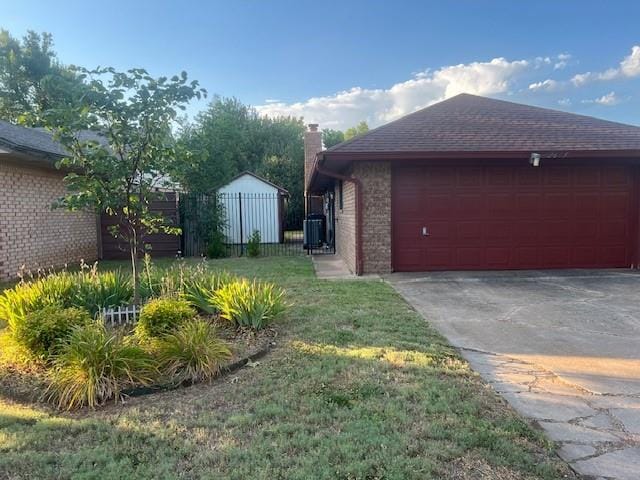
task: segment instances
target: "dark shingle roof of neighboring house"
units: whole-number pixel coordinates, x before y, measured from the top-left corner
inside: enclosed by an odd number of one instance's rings
[[[0,144],[19,151],[24,151],[59,156],[63,156],[67,153],[58,142],[54,141],[50,132],[39,128],[31,128],[14,125],[5,121],[0,120]]]
[[[25,153],[33,153],[48,156],[63,157],[68,154],[61,144],[53,139],[53,133],[42,128],[34,128],[15,125],[5,121],[0,120],[0,144],[13,150]],[[105,142],[105,138],[92,131],[83,131],[77,136],[82,140],[94,140],[100,142]]]
[[[337,145],[325,151],[325,155],[397,152],[512,152],[535,151],[597,151],[640,150],[640,127],[603,120],[591,117],[466,94],[461,94],[413,113],[371,131],[363,135]]]

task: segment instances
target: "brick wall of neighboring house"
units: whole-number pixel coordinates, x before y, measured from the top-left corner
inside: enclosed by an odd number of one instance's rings
[[[340,256],[350,270],[355,273],[356,267],[356,223],[355,208],[356,200],[354,183],[350,182],[343,182],[342,187],[342,210],[340,207],[340,195],[339,182],[336,181],[334,192],[336,229],[335,232],[336,254]]]
[[[97,223],[95,214],[81,212],[68,212],[62,209],[52,210],[51,206],[54,201],[62,196],[65,190],[62,180],[64,175],[56,170],[33,167],[0,159],[0,280],[14,279],[22,265],[29,269],[46,268],[52,266],[57,267],[83,259],[88,262],[97,259]]]
[[[363,251],[363,273],[390,273],[392,268],[391,243],[391,169],[389,162],[354,162],[353,175],[361,180],[363,187],[363,229],[362,233]]]

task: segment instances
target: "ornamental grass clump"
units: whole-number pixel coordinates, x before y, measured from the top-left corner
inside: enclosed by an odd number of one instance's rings
[[[123,389],[139,385],[151,385],[158,374],[156,363],[149,353],[133,342],[131,337],[124,337],[120,334],[108,331],[101,322],[92,322],[87,325],[75,327],[60,348],[59,354],[54,357],[53,366],[49,373],[50,384],[45,395],[57,404],[59,408],[71,409],[86,406],[94,408],[111,399],[117,401],[123,399]]]
[[[154,351],[159,363],[160,370],[164,377],[175,383],[190,382],[198,382],[212,379],[220,370],[221,364],[232,356],[228,344],[218,337],[215,326],[207,320],[201,319],[187,320],[172,333],[166,334],[159,338],[154,347]]]
[[[142,309],[137,323],[135,329],[135,335],[140,340],[150,340],[159,336],[170,332],[178,328],[184,322],[192,319],[196,316],[196,312],[186,300],[173,298],[154,298],[145,304]]]
[[[245,279],[230,282],[216,292],[215,303],[220,313],[220,317],[229,321],[238,327],[251,328],[257,330],[263,329],[280,316],[286,309],[283,290],[270,283],[265,283],[256,281],[250,282]]]

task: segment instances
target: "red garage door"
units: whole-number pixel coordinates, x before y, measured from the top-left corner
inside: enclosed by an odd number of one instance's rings
[[[632,171],[626,166],[535,166],[430,166],[397,168],[393,175],[393,246],[394,270],[399,271],[486,269],[511,269],[625,267],[631,264],[635,213]]]

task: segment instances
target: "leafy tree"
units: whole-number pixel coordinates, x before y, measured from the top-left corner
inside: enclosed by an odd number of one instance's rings
[[[183,126],[180,133],[181,147],[192,153],[188,160],[178,162],[172,175],[186,190],[196,193],[212,193],[234,176],[246,170],[254,172],[287,189],[291,195],[287,212],[289,225],[300,223],[303,213],[303,184],[304,158],[303,137],[305,128],[302,119],[287,117],[274,118],[262,117],[252,108],[243,104],[235,98],[224,98],[216,96],[205,111],[197,116],[194,123]]]
[[[256,151],[257,147],[253,133],[259,120],[257,113],[234,98],[222,98],[216,95],[206,110],[197,116],[194,123],[183,127],[181,134],[181,146],[194,154],[188,160],[176,165],[173,175],[184,186],[192,192],[205,193],[212,192],[243,170],[255,170],[259,163],[259,155]]]
[[[344,133],[344,140],[349,140],[357,136],[367,133],[370,130],[366,121],[362,121],[354,127],[347,129]]]
[[[339,130],[327,129],[322,129],[322,136],[324,147],[328,149],[344,141],[345,139],[345,133]]]
[[[53,40],[51,34],[29,31],[22,41],[15,39],[7,30],[0,30],[0,118],[15,123],[20,123],[32,126],[43,125],[43,114],[49,109],[67,105],[78,96],[76,91],[84,87],[82,80],[73,69],[60,64],[53,50]]]
[[[169,233],[178,233],[178,228],[165,225],[165,219],[149,211],[149,203],[157,194],[154,190],[163,180],[176,155],[176,148],[170,131],[177,114],[194,97],[199,98],[207,93],[199,87],[197,81],[188,82],[186,72],[171,78],[153,78],[143,69],[132,69],[125,72],[117,72],[112,67],[93,70],[78,69],[79,77],[86,81],[86,92],[65,108],[51,109],[46,116],[48,124],[56,133],[56,138],[69,150],[69,156],[58,163],[69,172],[65,178],[67,193],[58,204],[70,210],[87,209],[119,216],[120,221],[112,233],[126,241],[130,250],[134,287],[134,301],[139,301],[139,259],[142,249],[142,235],[160,230]]]

